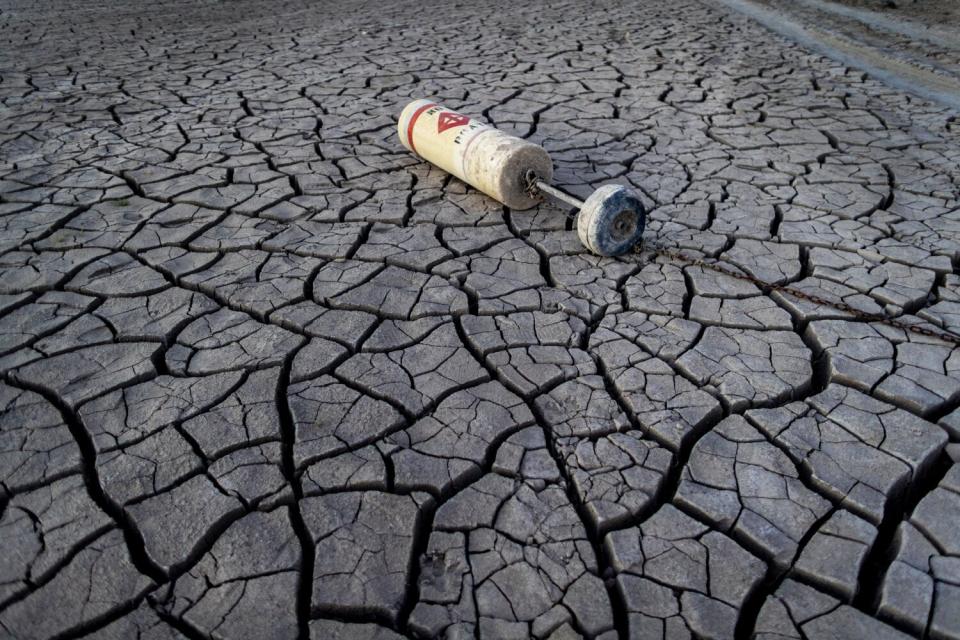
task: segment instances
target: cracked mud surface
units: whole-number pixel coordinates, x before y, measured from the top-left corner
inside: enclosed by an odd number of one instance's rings
[[[557,183],[581,197],[610,180],[636,187],[650,210],[646,239],[869,312],[960,332],[960,137],[955,113],[898,91],[772,34],[724,8],[688,0],[678,3],[491,3],[481,14],[463,5],[410,3],[166,2],[134,7],[6,2],[0,17],[0,535],[0,636],[15,638],[624,638],[960,638],[960,468],[950,458],[960,440],[960,347],[661,257],[599,258],[584,252],[569,221],[553,206],[512,212],[409,155],[395,139],[394,118],[411,98],[430,96],[546,146],[554,158]]]

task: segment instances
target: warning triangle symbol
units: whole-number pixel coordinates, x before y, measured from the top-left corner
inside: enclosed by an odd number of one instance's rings
[[[439,117],[438,122],[438,133],[442,133],[451,128],[463,126],[467,124],[470,120],[469,117],[453,112],[442,112]]]

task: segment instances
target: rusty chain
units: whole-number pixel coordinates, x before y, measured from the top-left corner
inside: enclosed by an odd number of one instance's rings
[[[798,289],[785,284],[770,283],[746,273],[740,272],[717,261],[709,261],[699,258],[688,256],[678,250],[649,244],[642,241],[633,246],[633,255],[641,256],[647,250],[653,257],[662,256],[675,261],[713,271],[740,280],[750,282],[764,291],[778,292],[819,305],[827,306],[849,314],[863,321],[876,322],[914,333],[942,340],[960,346],[960,335],[949,331],[933,329],[922,325],[909,323],[886,315],[870,313],[857,309],[844,302],[831,300]]]
[[[899,319],[882,314],[869,313],[855,308],[845,302],[830,300],[795,288],[788,285],[767,282],[750,274],[735,270],[717,261],[710,262],[706,260],[685,255],[678,250],[650,244],[641,239],[633,248],[632,253],[640,257],[645,251],[649,251],[651,256],[661,256],[687,265],[701,267],[740,280],[749,282],[766,292],[778,292],[819,305],[830,307],[849,314],[860,320],[880,323],[913,333],[942,340],[960,346],[960,335],[946,330],[933,329],[919,324],[909,323]],[[542,201],[544,194],[535,186],[539,176],[529,170],[524,177],[527,194]],[[565,215],[572,219],[577,217],[577,211],[566,211]]]

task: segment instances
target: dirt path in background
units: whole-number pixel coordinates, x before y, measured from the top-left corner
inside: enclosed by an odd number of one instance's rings
[[[752,18],[774,32],[787,37],[810,49],[867,72],[889,85],[960,110],[960,48],[944,37],[941,30],[925,30],[913,23],[897,24],[884,16],[861,10],[854,10],[819,0],[786,1],[782,0],[718,0],[724,5]],[[944,41],[948,46],[935,44]]]

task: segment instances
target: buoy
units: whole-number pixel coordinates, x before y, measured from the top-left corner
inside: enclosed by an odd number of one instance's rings
[[[511,208],[523,210],[535,206],[539,200],[528,192],[523,178],[528,169],[549,180],[552,176],[553,165],[549,155],[542,147],[507,134],[479,120],[463,115],[430,101],[421,99],[409,103],[401,113],[398,123],[398,132],[401,141],[409,150]]]
[[[540,146],[507,134],[478,119],[461,114],[429,100],[419,99],[410,103],[402,110],[397,127],[400,142],[412,152],[511,208],[521,210],[533,207],[546,195],[579,208],[577,227],[580,240],[591,252],[607,256],[620,254],[630,249],[641,237],[645,223],[645,210],[638,196],[629,188],[619,185],[603,185],[583,202],[548,184],[553,175],[553,163],[547,151]]]

